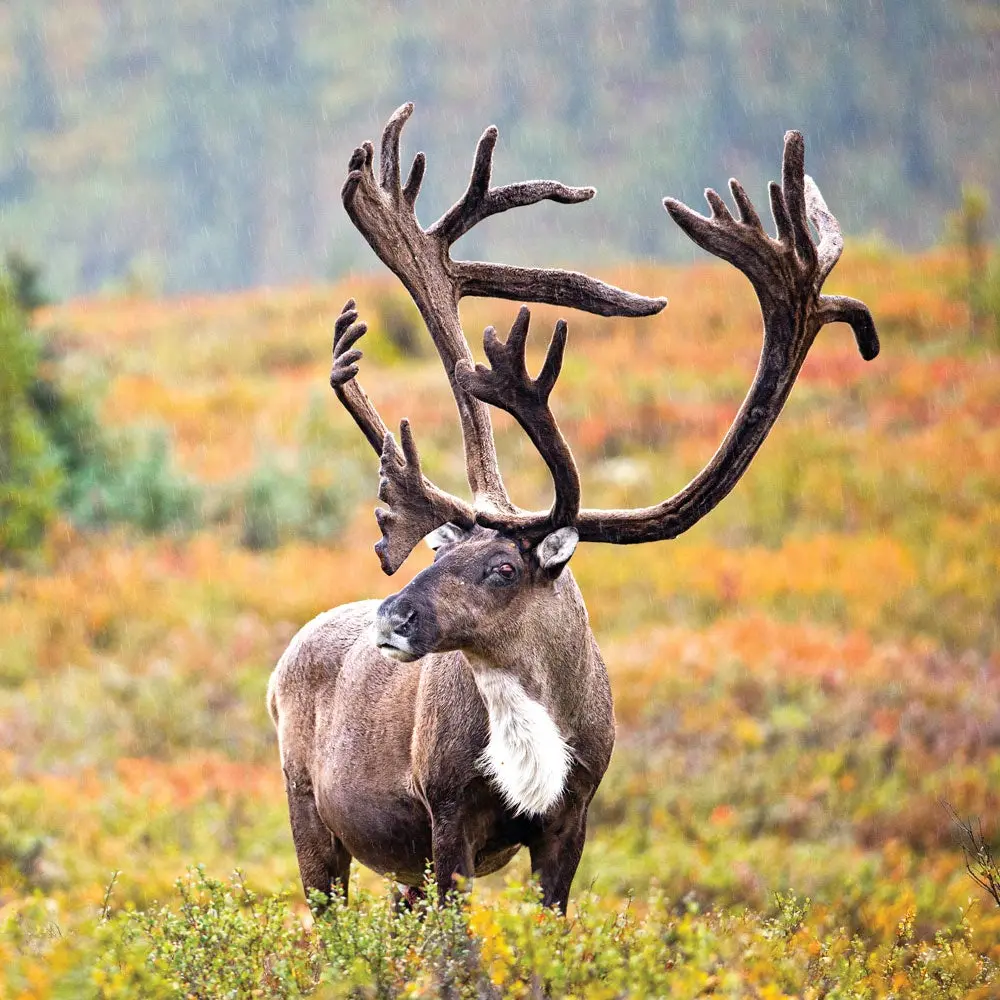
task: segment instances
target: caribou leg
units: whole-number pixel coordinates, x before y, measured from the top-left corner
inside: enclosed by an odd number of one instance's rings
[[[398,884],[393,895],[394,908],[398,914],[414,911],[426,898],[426,894],[421,887]]]
[[[570,811],[557,829],[547,831],[536,841],[529,846],[532,871],[539,878],[543,894],[543,905],[557,907],[562,915],[566,913],[571,885],[580,862],[586,838],[586,818],[587,810],[585,806],[579,811]]]
[[[286,781],[286,786],[293,839],[305,895],[308,899],[311,890],[317,890],[329,899],[333,891],[339,892],[346,902],[348,891],[351,856],[337,837],[331,833],[320,818],[311,788],[303,789],[294,787]]]
[[[442,817],[435,815],[433,819],[432,840],[433,866],[438,895],[438,905],[443,904],[450,893],[454,893],[457,888],[455,880],[457,876],[470,881],[474,874],[474,865],[473,852],[465,831],[465,824],[461,816],[448,816]]]

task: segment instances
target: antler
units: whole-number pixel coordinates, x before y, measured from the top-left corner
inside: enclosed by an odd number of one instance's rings
[[[355,344],[367,331],[367,323],[356,323],[358,315],[354,298],[346,302],[335,323],[333,354],[333,365],[330,377],[330,384],[339,400],[355,421],[377,454],[381,454],[384,440],[389,432],[384,422],[355,378],[358,373],[358,363],[363,356],[360,350],[353,349]]]
[[[541,180],[492,189],[489,184],[496,129],[488,129],[479,142],[471,181],[463,198],[426,232],[418,224],[412,209],[424,171],[424,154],[417,154],[405,185],[399,184],[399,134],[413,107],[407,104],[392,117],[383,136],[379,186],[374,183],[372,144],[355,149],[342,197],[354,223],[411,293],[443,359],[461,415],[469,480],[475,495],[475,508],[441,491],[423,477],[408,424],[401,425],[402,454],[355,379],[360,352],[351,349],[364,331],[350,302],[339,321],[332,384],[383,461],[379,495],[391,508],[377,513],[384,537],[377,547],[386,573],[395,571],[418,539],[445,520],[496,527],[531,544],[554,527],[575,523],[581,540],[627,544],[673,538],[694,525],[733,489],[775,423],[817,333],[828,322],[851,324],[862,358],[872,360],[880,347],[868,306],[853,298],[823,295],[821,287],[844,249],[841,231],[814,182],[804,172],[804,142],[800,132],[786,132],[781,184],[770,184],[770,200],[777,236],[769,237],[741,184],[729,181],[738,219],[713,189],[705,192],[712,214],[706,218],[670,197],[663,204],[676,223],[701,247],[734,265],[748,277],[759,299],[764,327],[761,357],[751,387],[722,443],[702,471],[681,491],[656,506],[629,510],[579,510],[580,484],[573,458],[547,403],[561,367],[566,338],[566,323],[558,322],[538,379],[528,377],[524,358],[530,313],[523,307],[504,345],[490,327],[484,333],[484,347],[492,368],[474,365],[458,319],[457,302],[464,295],[490,295],[569,305],[604,315],[648,315],[661,310],[666,300],[645,299],[574,272],[514,268],[493,264],[451,261],[448,247],[478,222],[494,213],[546,199],[572,203],[590,198],[594,191]],[[486,402],[513,414],[546,461],[555,483],[555,500],[549,512],[523,512],[510,502],[500,476]],[[809,227],[810,221],[820,237],[815,243]]]
[[[702,471],[682,491],[653,507],[630,510],[583,510],[576,521],[581,540],[628,544],[671,538],[683,533],[714,508],[735,486],[777,419],[818,331],[829,322],[847,322],[852,328],[862,357],[869,361],[879,354],[879,342],[868,307],[856,299],[821,294],[822,285],[839,258],[844,244],[840,228],[811,178],[804,174],[804,139],[798,131],[788,131],[785,138],[781,185],[770,184],[770,202],[778,238],[769,238],[750,199],[737,181],[730,180],[730,188],[740,216],[736,220],[715,190],[704,193],[713,213],[706,218],[671,197],[663,201],[670,216],[698,245],[740,269],[750,279],[760,303],[764,324],[762,353],[752,385],[720,447]],[[816,245],[808,228],[811,221],[821,238]]]
[[[355,322],[358,316],[354,299],[349,299],[335,323],[333,361],[330,382],[338,398],[351,415],[380,459],[380,478],[378,499],[388,504],[387,509],[376,509],[376,518],[383,536],[375,548],[384,572],[390,575],[396,571],[416,544],[439,525],[449,521],[469,528],[475,523],[475,511],[461,500],[440,490],[422,475],[418,454],[408,421],[402,420],[400,427],[401,453],[392,434],[356,379],[362,352],[353,347],[367,331],[367,324]]]
[[[452,261],[450,254],[451,245],[480,221],[494,214],[547,199],[572,204],[593,198],[594,188],[572,188],[555,181],[532,181],[491,188],[492,158],[498,135],[495,127],[488,128],[479,141],[469,185],[462,198],[426,231],[417,221],[414,208],[426,166],[424,153],[417,153],[405,182],[400,183],[400,134],[414,107],[406,103],[392,115],[382,135],[378,181],[374,173],[374,147],[368,141],[353,152],[341,197],[350,218],[382,261],[399,277],[418,307],[446,369],[461,420],[468,478],[478,516],[522,523],[526,516],[511,503],[499,471],[488,408],[461,386],[456,370],[472,366],[472,355],[461,328],[457,304],[463,296],[489,296],[570,306],[601,315],[644,316],[661,311],[667,300],[651,299],[619,289],[583,274],[556,269],[534,269],[479,262]],[[353,415],[371,442],[379,425],[373,422],[370,404],[361,405],[355,396]]]
[[[562,319],[557,322],[542,368],[537,379],[532,380],[527,373],[525,352],[530,316],[528,308],[522,306],[505,343],[500,343],[492,326],[484,330],[484,348],[492,368],[460,362],[455,374],[463,388],[480,400],[505,410],[515,418],[544,459],[554,479],[555,498],[548,516],[540,522],[532,515],[522,515],[520,526],[522,533],[532,527],[532,534],[543,534],[552,528],[574,524],[580,504],[580,481],[573,457],[548,405],[548,399],[560,372],[567,338],[567,325]],[[516,522],[502,515],[494,520],[485,515],[479,518],[483,523],[512,528]]]

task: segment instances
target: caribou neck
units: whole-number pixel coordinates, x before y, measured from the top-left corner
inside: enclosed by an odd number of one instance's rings
[[[519,617],[517,627],[499,641],[494,638],[482,648],[464,652],[486,706],[491,711],[491,693],[495,692],[497,681],[506,678],[517,681],[527,697],[543,707],[565,741],[572,746],[579,728],[583,725],[587,695],[599,666],[594,657],[594,642],[585,605],[575,580],[567,567],[553,586],[552,599],[541,609]]]

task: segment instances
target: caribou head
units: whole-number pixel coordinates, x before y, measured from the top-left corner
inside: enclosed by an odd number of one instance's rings
[[[509,641],[521,641],[525,618],[537,617],[551,624],[561,598],[555,582],[575,550],[579,535],[573,526],[554,530],[532,548],[523,548],[505,533],[477,526],[467,530],[447,522],[426,537],[436,556],[432,565],[417,575],[406,588],[382,601],[375,620],[376,643],[382,654],[406,663],[430,653],[462,649],[484,657],[497,650],[499,638],[506,634]]]

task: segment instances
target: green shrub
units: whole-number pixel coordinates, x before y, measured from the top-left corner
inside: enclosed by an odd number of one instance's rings
[[[192,530],[202,523],[203,498],[196,484],[177,470],[171,452],[169,435],[165,428],[149,427],[110,431],[101,426],[96,414],[96,401],[86,392],[68,392],[56,379],[39,371],[30,389],[30,399],[63,475],[57,500],[72,522],[82,529],[104,529],[114,524],[126,524],[146,533]],[[58,364],[58,354],[48,346],[48,360],[53,366]]]
[[[18,257],[8,256],[6,266],[11,278],[0,277],[0,557],[33,548],[41,542],[47,525],[60,508],[81,528],[103,528],[120,522],[150,533],[193,528],[201,522],[201,496],[193,483],[175,470],[165,430],[109,433],[98,422],[94,404],[84,395],[69,393],[45,369],[44,361],[54,364],[59,360],[52,346],[36,344],[21,308],[35,308],[44,302],[35,268]]]
[[[420,357],[426,353],[424,339],[426,335],[423,321],[416,307],[408,296],[402,293],[384,291],[376,300],[376,321],[378,329],[393,347],[399,356],[406,358]]]
[[[301,481],[295,476],[294,472],[284,473],[270,461],[264,461],[253,470],[243,487],[241,545],[253,550],[263,550],[275,548],[286,538],[296,533],[301,527],[304,515],[305,499]]]
[[[252,472],[243,486],[240,504],[241,514],[241,544],[253,550],[272,549],[294,538],[301,538],[317,541],[335,538],[346,525],[358,495],[359,478],[351,463],[342,463],[333,469],[311,464],[306,457],[300,457],[298,462],[279,462],[266,457]]]
[[[83,528],[106,528],[113,524],[130,525],[146,533],[192,530],[202,522],[202,501],[200,492],[195,483],[176,469],[171,456],[167,432],[158,429],[124,432],[113,438],[101,440],[98,428],[88,455],[72,472],[63,500],[72,520]]]
[[[965,261],[965,273],[962,286],[956,289],[958,296],[965,299],[969,313],[969,333],[972,340],[987,340],[995,347],[1000,345],[1000,265],[995,248],[991,248],[987,238],[990,204],[988,192],[977,184],[962,184],[959,209],[949,216],[946,224],[950,241],[961,248]]]
[[[5,982],[16,991],[44,983],[51,997],[314,997],[391,998],[611,997],[788,996],[956,998],[986,995],[998,972],[993,962],[971,949],[965,920],[923,939],[909,916],[878,940],[857,935],[792,897],[778,897],[770,912],[704,913],[694,901],[675,903],[656,893],[635,913],[628,904],[609,910],[584,893],[569,920],[540,905],[536,889],[512,884],[489,905],[459,899],[439,908],[430,900],[412,912],[398,912],[390,893],[377,898],[361,891],[349,906],[338,898],[310,928],[283,896],[256,895],[238,872],[227,884],[196,868],[179,880],[173,905],[112,913],[115,901],[106,897],[94,914],[65,928],[55,903],[36,898],[10,913],[0,933],[15,949],[4,970]]]
[[[260,897],[247,887],[240,872],[235,873],[229,885],[208,877],[200,867],[176,882],[180,905],[177,911],[165,907],[138,914],[133,918],[149,946],[148,964],[182,987],[179,995],[205,997],[246,996],[299,996],[313,984],[316,970],[305,952],[306,961],[296,961],[297,940],[302,931],[288,920],[288,906],[280,896]]]
[[[31,402],[30,394],[38,369],[38,353],[13,292],[5,277],[0,276],[0,559],[32,548],[41,542],[47,525],[55,514],[61,481],[60,467]]]
[[[42,278],[43,270],[41,266],[23,254],[17,251],[8,251],[4,259],[4,267],[7,273],[15,300],[24,313],[29,314],[48,303],[49,299],[44,290]]]
[[[318,396],[313,396],[298,429],[299,446],[296,458],[288,456],[263,458],[244,483],[239,504],[241,513],[241,544],[254,550],[271,549],[294,538],[322,541],[334,538],[343,530],[370,478],[350,455],[345,456],[343,443],[332,431],[325,405]]]

